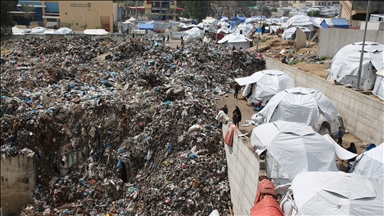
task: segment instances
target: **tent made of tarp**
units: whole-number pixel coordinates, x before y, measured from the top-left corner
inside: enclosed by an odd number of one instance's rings
[[[382,100],[384,100],[384,69],[383,69],[379,71],[375,74],[377,75],[373,91],[372,92],[374,95],[378,97]]]
[[[239,34],[230,34],[225,36],[223,36],[225,37],[218,41],[219,44],[228,44],[233,46],[237,48],[241,48],[239,47],[245,48],[249,48],[250,46],[249,40],[250,41],[252,40],[243,35]]]
[[[232,19],[232,21],[234,21],[238,23],[242,23],[246,21],[247,18],[245,17],[238,16]]]
[[[246,98],[248,105],[260,100],[265,101],[270,100],[273,96],[283,90],[295,87],[295,83],[293,79],[283,72],[276,70],[264,70],[255,73],[250,76],[241,78],[234,79],[242,86],[244,85],[246,86],[242,94],[244,96],[251,94],[250,96]]]
[[[108,33],[106,30],[102,29],[86,29],[85,31],[84,29],[84,34],[91,35],[107,35]]]
[[[57,30],[49,29],[44,32],[44,34],[55,34],[60,35],[71,34],[75,33],[72,30],[72,29],[66,27],[62,27],[64,28],[61,28]]]
[[[267,176],[273,179],[276,186],[279,185],[289,183],[300,173],[306,171],[338,171],[335,161],[336,157],[333,143],[328,142],[324,137],[317,133],[309,126],[296,122],[276,121],[276,122],[264,124],[253,129],[251,135],[251,145],[256,148],[256,153],[260,155],[265,153],[265,159]]]
[[[139,29],[142,30],[154,30],[154,23],[139,23],[138,26]]]
[[[191,29],[183,32],[183,38],[185,41],[195,38],[199,38],[203,39],[205,32],[199,28],[197,27],[195,27]]]
[[[243,35],[247,35],[252,32],[252,31],[254,28],[255,27],[251,24],[242,23],[238,25],[233,28],[231,28],[231,33],[240,33],[241,30]]]
[[[364,176],[370,179],[377,181],[380,185],[384,187],[384,158],[383,160],[384,155],[383,153],[384,143],[381,143],[379,146],[369,150],[358,156],[355,162],[355,164],[352,170],[352,174],[353,173]]]
[[[283,32],[282,37],[285,40],[294,40],[295,38],[296,33],[297,29],[299,29],[305,33],[307,37],[308,40],[310,35],[309,35],[312,31],[309,29],[305,27],[291,27],[287,29]]]
[[[19,27],[14,26],[13,28],[12,26],[12,34],[15,35],[25,35],[25,33],[27,33],[31,30],[29,29],[25,30],[23,29],[17,28]]]
[[[279,120],[303,123],[313,127],[315,131],[319,132],[321,134],[336,134],[340,126],[343,127],[339,112],[333,103],[321,92],[315,89],[310,88],[294,87],[296,88],[287,89],[278,93],[272,97],[266,106],[258,113],[252,116],[252,120],[258,125],[270,122],[274,122]]]
[[[44,34],[44,33],[47,29],[43,27],[38,26],[40,27],[38,27],[32,28],[30,32],[32,34]]]
[[[333,18],[331,19],[325,19],[319,24],[324,28],[333,28],[331,27],[338,28],[349,28],[350,26],[348,22],[345,18]]]
[[[295,177],[290,188],[294,202],[294,205],[297,210],[297,215],[384,215],[383,202],[384,204],[383,194],[384,188],[373,180],[352,173],[336,172],[303,172]]]
[[[329,73],[326,79],[333,82],[335,80],[342,85],[347,85],[356,88],[357,86],[358,72],[361,53],[362,47],[362,42],[356,42],[343,47],[337,52],[332,61]],[[371,42],[367,41],[365,42],[360,81],[360,89],[373,89],[375,82],[376,75],[373,67],[378,71],[384,69],[384,45],[376,42]]]
[[[287,27],[306,27],[311,30],[313,30],[316,28],[321,28],[321,26],[310,17],[306,15],[296,15],[287,20]]]

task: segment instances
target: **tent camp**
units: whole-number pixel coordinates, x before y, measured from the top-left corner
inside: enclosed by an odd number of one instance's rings
[[[237,49],[241,47],[244,48],[249,48],[250,46],[249,40],[250,41],[252,40],[248,38],[243,35],[239,34],[230,34],[225,36],[223,36],[225,37],[218,41],[219,44],[226,44],[231,45],[237,48]]]
[[[311,127],[301,123],[281,121],[277,121],[272,123],[268,123],[257,127],[252,130],[251,139],[251,145],[257,149],[256,153],[260,155],[265,153],[265,159],[267,176],[273,179],[276,186],[279,185],[289,183],[300,173],[306,171],[338,171],[335,160],[335,152],[333,144],[329,142],[322,136],[314,131]]]
[[[287,20],[287,27],[305,27],[311,30],[313,30],[316,28],[321,28],[321,26],[316,22],[308,16],[306,15],[296,15]]]
[[[203,39],[204,35],[204,30],[199,29],[201,28],[195,27],[191,29],[180,33],[184,34],[183,35],[183,39],[186,41],[194,38],[199,38]]]
[[[251,24],[242,23],[238,25],[233,28],[232,29],[232,33],[237,34],[235,33],[240,33],[241,30],[243,35],[247,35],[252,32],[252,31],[254,28],[255,27]]]
[[[44,33],[47,29],[43,27],[42,27],[38,26],[40,27],[35,27],[31,29],[30,33],[33,34],[44,34]]]
[[[260,112],[252,116],[252,119],[256,125],[258,125],[270,122],[274,122],[279,120],[303,123],[314,128],[314,130],[321,134],[336,134],[340,126],[344,128],[342,120],[336,107],[323,93],[315,89],[310,88],[294,87],[296,88],[287,89],[276,94]]]
[[[283,32],[282,37],[285,40],[293,40],[295,39],[295,35],[297,30],[298,29],[302,30],[306,35],[307,36],[307,40],[310,39],[310,35],[312,31],[309,29],[305,27],[292,27],[287,29]]]
[[[291,198],[290,202],[281,203],[286,199],[283,198],[280,204],[286,213],[288,208],[283,204],[291,205],[292,208],[296,209],[297,213],[291,214],[292,216],[297,215],[383,215],[384,213],[383,202],[384,204],[383,194],[384,188],[374,181],[362,176],[351,173],[337,172],[303,172],[295,177],[290,188],[292,190],[289,192]]]
[[[295,83],[293,79],[281,71],[275,70],[264,70],[255,73],[250,76],[236,79],[234,80],[242,86],[246,86],[242,94],[244,96],[248,96],[250,93],[250,96],[246,98],[248,105],[260,100],[265,101],[270,100],[273,96],[283,90],[295,87]]]
[[[154,23],[141,23],[141,21],[138,25],[138,26],[140,30],[154,30]]]
[[[331,64],[330,71],[326,79],[333,82],[335,80],[342,85],[347,85],[351,86],[355,88],[357,87],[358,72],[361,52],[362,48],[362,42],[358,42],[347,45],[340,49],[334,57]],[[376,75],[375,72],[384,69],[384,45],[376,42],[365,42],[364,51],[360,81],[360,88],[365,89],[371,89],[374,87]]]
[[[372,92],[374,95],[378,97],[382,100],[384,100],[384,69],[383,69],[379,71],[375,74],[377,75],[373,91]]]
[[[384,158],[383,151],[384,143],[381,143],[379,146],[369,150],[358,156],[352,169],[352,173],[353,173],[364,176],[368,178],[377,181],[383,188],[384,186],[384,161],[383,156]]]

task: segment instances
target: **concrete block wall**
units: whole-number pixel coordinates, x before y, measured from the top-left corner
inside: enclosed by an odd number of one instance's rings
[[[29,154],[22,154],[12,157],[1,157],[1,201],[2,215],[7,216],[5,215],[15,214],[19,213],[23,207],[31,201],[33,190],[35,186],[36,182],[35,156],[34,152]]]
[[[317,56],[324,56],[331,57],[335,56],[338,51],[343,47],[349,44],[356,42],[363,42],[364,32],[363,30],[349,29],[325,28],[320,28],[319,31],[319,39],[317,51]],[[366,41],[376,42],[384,44],[384,31],[376,30],[367,30]]]
[[[384,102],[369,96],[363,94],[342,86],[336,86],[331,82],[317,76],[305,72],[293,66],[283,64],[279,61],[270,58],[266,58],[266,67],[269,69],[276,69],[284,72],[295,80],[296,86],[301,87],[313,88],[319,90],[333,102],[339,111],[343,119],[346,130],[347,130],[367,143],[374,143],[377,145],[384,142]]]
[[[236,129],[233,141],[233,145],[234,146],[230,147],[224,143],[225,148],[227,161],[228,171],[228,176],[230,185],[231,197],[233,208],[234,215],[250,215],[250,209],[252,208],[256,194],[258,183],[258,179],[260,171],[260,161],[251,146],[247,137],[237,137],[242,133]],[[222,128],[223,134],[223,138],[227,131],[228,125],[224,123]]]

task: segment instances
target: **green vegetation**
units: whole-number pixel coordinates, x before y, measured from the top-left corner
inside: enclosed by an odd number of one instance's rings
[[[307,15],[311,17],[319,17],[321,14],[320,10],[312,10],[314,11],[307,12]]]
[[[272,7],[271,12],[277,12],[278,11],[277,8],[273,8]]]
[[[302,62],[302,60],[296,59],[294,61],[293,59],[290,63],[289,61],[289,65],[295,65],[301,62]]]
[[[96,28],[94,29],[98,29],[102,28],[98,25],[94,27]]]
[[[320,58],[319,56],[319,61],[322,61],[327,59],[327,57],[325,56],[321,56]]]
[[[18,0],[10,0],[6,1],[1,1],[0,4],[1,8],[0,6],[1,23],[1,27],[4,28],[8,27],[12,27],[16,24],[15,23],[12,19],[11,14],[7,12],[10,11],[12,11],[12,8],[17,6]]]
[[[35,8],[34,6],[26,4],[22,4],[21,7],[23,12],[23,16],[27,19],[28,23],[27,26],[30,26],[30,22],[32,18],[33,20],[33,16],[32,13]]]
[[[66,27],[69,28],[71,28],[73,25],[73,23],[66,23]]]
[[[85,25],[82,25],[79,27],[83,28],[84,31],[87,27],[87,24],[83,24]]]

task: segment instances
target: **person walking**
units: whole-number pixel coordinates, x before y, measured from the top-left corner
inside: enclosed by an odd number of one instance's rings
[[[342,145],[343,131],[341,126],[340,128],[339,126],[338,135],[338,143],[341,147]]]
[[[241,121],[242,117],[240,109],[239,110],[238,106],[235,106],[235,110],[233,112],[233,121],[235,125],[239,128],[239,124]]]
[[[234,94],[234,98],[238,99],[238,95],[239,91],[241,88],[241,86],[237,83],[235,83],[234,88],[234,92],[235,90]]]

